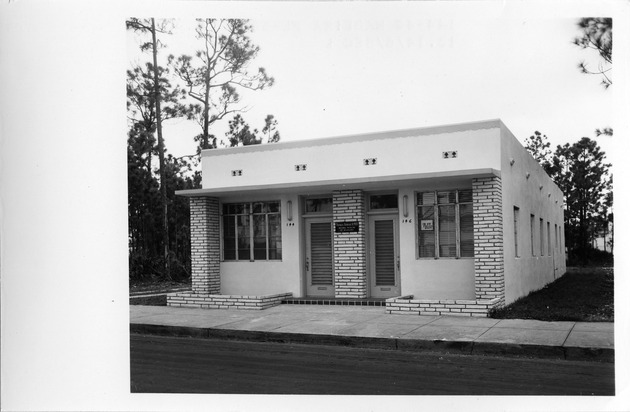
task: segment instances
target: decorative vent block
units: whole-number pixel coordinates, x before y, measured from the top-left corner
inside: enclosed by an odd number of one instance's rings
[[[377,161],[377,158],[366,158],[368,159],[363,159],[363,164],[366,166],[372,165],[376,165]]]
[[[458,156],[458,152],[456,151],[445,151],[441,154],[444,159],[453,158],[457,158]]]
[[[242,169],[238,169],[240,170],[232,170],[231,172],[232,176],[242,176],[243,172]]]
[[[305,164],[297,164],[299,165],[295,165],[294,169],[296,170],[294,171],[305,171],[307,169],[307,165]]]

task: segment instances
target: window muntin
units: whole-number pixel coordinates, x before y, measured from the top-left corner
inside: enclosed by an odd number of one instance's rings
[[[420,192],[416,194],[418,230],[418,258],[430,258],[449,257],[454,258],[474,256],[474,233],[472,201],[472,189],[465,190],[435,191]]]
[[[280,201],[269,201],[267,202],[254,202],[227,204],[223,204],[223,259],[228,261],[281,260],[282,256]]]

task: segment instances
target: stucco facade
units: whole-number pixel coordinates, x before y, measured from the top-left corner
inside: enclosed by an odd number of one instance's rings
[[[252,308],[259,308],[268,296],[319,297],[360,299],[386,298],[388,313],[432,314],[443,313],[484,317],[490,308],[509,303],[565,273],[562,193],[499,119],[481,122],[369,134],[202,151],[202,189],[177,192],[190,197],[193,264],[193,293],[168,297],[171,305],[214,307],[209,302],[224,297],[250,297]]]

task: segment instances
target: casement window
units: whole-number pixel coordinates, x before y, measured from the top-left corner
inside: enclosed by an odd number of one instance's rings
[[[514,228],[514,241],[515,253],[515,257],[520,257],[519,250],[518,236],[519,216],[519,208],[515,206],[514,206],[513,210]]]
[[[473,219],[472,189],[466,190],[434,191],[417,193],[418,253],[419,258],[447,258],[474,257]]]
[[[540,240],[540,256],[544,256],[544,222],[542,218],[540,218],[540,228],[539,232]]]
[[[267,202],[255,202],[224,204],[222,209],[223,235],[223,259],[227,261],[281,260],[282,254],[280,201],[269,201]]]
[[[535,256],[535,249],[534,242],[535,234],[534,236],[535,228],[535,218],[534,214],[530,214],[530,240],[531,256]]]

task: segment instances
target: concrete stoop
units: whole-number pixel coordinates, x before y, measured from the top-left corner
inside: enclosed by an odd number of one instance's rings
[[[284,293],[269,295],[219,295],[191,292],[167,293],[167,306],[209,309],[228,309],[251,310],[263,310],[280,304],[282,300],[291,297],[293,293]]]
[[[480,317],[487,317],[490,310],[496,307],[502,302],[502,298],[487,299],[479,300],[450,300],[444,299],[440,300],[420,299],[414,299],[412,295],[391,298],[386,300],[386,309],[388,314],[415,315],[425,315],[434,316],[438,315],[457,316]]]

